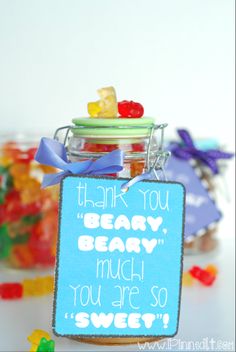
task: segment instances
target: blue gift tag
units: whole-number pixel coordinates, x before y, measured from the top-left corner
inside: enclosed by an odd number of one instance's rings
[[[166,168],[166,175],[169,180],[180,182],[184,184],[186,191],[186,205],[185,228],[185,240],[192,240],[193,237],[204,234],[207,229],[214,226],[220,220],[222,215],[217,208],[214,202],[210,196],[208,191],[196,173],[194,169],[190,164],[189,161],[183,160],[177,158],[172,155],[168,161]]]
[[[62,181],[61,196],[60,225],[54,304],[54,318],[53,327],[55,334],[65,336],[108,336],[174,336],[178,328],[182,266],[184,210],[185,191],[181,183],[146,181],[136,183],[126,192],[121,192],[121,186],[126,180],[98,177],[68,176]]]

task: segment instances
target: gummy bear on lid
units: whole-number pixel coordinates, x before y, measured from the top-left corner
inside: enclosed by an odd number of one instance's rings
[[[125,117],[134,118],[138,118],[142,117],[144,113],[144,109],[142,105],[139,103],[133,101],[129,101],[125,100],[118,103],[118,111],[120,115],[120,118],[127,118]]]
[[[106,88],[102,88],[97,91],[99,96],[100,96],[100,100],[99,100],[95,102],[89,102],[88,105],[88,111],[89,115],[93,118],[116,118],[118,110],[117,105],[116,93],[114,88],[112,87],[104,87]]]

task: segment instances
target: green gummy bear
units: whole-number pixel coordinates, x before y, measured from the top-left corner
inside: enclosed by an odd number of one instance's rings
[[[13,185],[13,179],[10,173],[9,172],[8,168],[0,166],[0,175],[2,179],[1,180],[1,189],[5,190],[3,191],[8,191]]]
[[[0,204],[3,204],[5,200],[5,196],[7,192],[1,188],[0,189]]]
[[[10,238],[8,233],[7,226],[6,225],[2,225],[1,227],[0,225],[0,259],[3,259],[8,257],[10,253],[11,249],[11,238]]]
[[[38,215],[28,215],[23,217],[22,220],[25,224],[30,225],[32,225],[39,221],[42,217],[42,215],[40,214],[36,214]]]
[[[47,340],[47,339],[43,337],[42,339],[41,339],[36,352],[54,352],[55,344],[56,343],[52,340]]]
[[[7,172],[7,168],[5,167],[0,165],[0,175],[5,174]]]
[[[23,244],[28,242],[30,235],[29,233],[24,233],[26,234],[18,235],[11,240],[12,244]]]

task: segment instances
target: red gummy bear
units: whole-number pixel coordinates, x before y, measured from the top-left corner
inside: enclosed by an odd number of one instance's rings
[[[211,274],[205,270],[201,268],[198,266],[193,266],[189,271],[189,272],[193,277],[199,281],[204,285],[207,286],[211,286],[215,280],[216,277]]]
[[[4,284],[0,284],[0,298],[5,299],[18,299],[22,298],[23,294],[23,287],[21,283],[2,283]]]
[[[24,151],[23,151],[17,156],[15,161],[17,162],[24,163],[29,163],[33,160],[34,160],[35,155],[37,151],[37,148],[29,148],[28,150]]]
[[[131,101],[123,100],[125,101],[118,102],[118,111],[120,115],[120,117],[129,118],[138,118],[142,117],[144,113],[144,109],[142,105],[139,103]]]

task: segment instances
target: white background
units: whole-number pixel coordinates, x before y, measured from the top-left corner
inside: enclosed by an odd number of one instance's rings
[[[216,137],[232,151],[234,146],[234,0],[0,0],[0,133],[25,131],[51,133],[56,127],[70,123],[71,117],[87,115],[86,106],[88,101],[97,100],[96,89],[108,85],[116,87],[118,100],[132,99],[143,103],[146,115],[155,116],[159,122],[169,122],[169,134],[173,134],[175,127],[187,127],[195,137]],[[193,264],[215,262],[220,270],[219,279],[213,288],[184,288],[179,338],[186,341],[200,341],[205,337],[232,341],[234,328],[234,217],[234,169],[231,161],[227,178],[231,202],[226,202],[223,198],[219,204],[225,215],[220,227],[221,251],[213,258],[193,258]],[[28,349],[26,337],[35,327],[50,331],[51,307],[51,296],[44,299],[31,299],[18,302],[0,302],[0,350],[20,351]],[[95,347],[83,346],[57,337],[56,350],[95,350]],[[36,273],[3,272],[0,267],[0,281],[17,280]],[[113,348],[97,347],[97,351],[121,351],[121,347]],[[137,346],[125,349],[137,351]]]
[[[53,131],[57,126],[68,124],[72,117],[87,115],[87,102],[97,99],[96,89],[110,84],[116,87],[119,100],[132,99],[143,103],[146,115],[155,116],[159,122],[169,122],[169,134],[176,127],[189,127],[195,136],[207,136],[220,137],[222,142],[233,143],[234,93],[234,0],[36,0],[0,0],[0,117],[1,131],[24,130]]]

